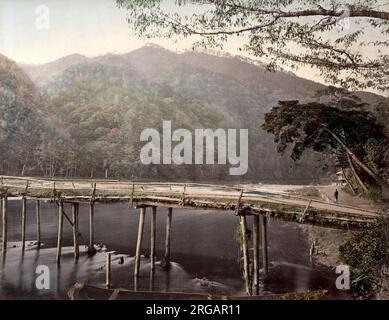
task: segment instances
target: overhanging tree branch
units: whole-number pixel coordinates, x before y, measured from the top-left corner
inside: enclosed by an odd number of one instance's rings
[[[326,9],[321,7],[317,9],[303,10],[289,11],[285,11],[277,9],[265,9],[253,7],[249,7],[234,3],[228,3],[227,1],[226,5],[235,8],[257,13],[261,15],[272,15],[277,17],[292,18],[296,17],[319,16],[336,17],[340,17],[345,14],[350,17],[360,17],[381,19],[385,20],[389,20],[389,12],[374,10],[370,9],[344,10],[332,10]]]
[[[257,58],[263,58],[271,71],[287,66],[296,69],[305,64],[317,69],[322,77],[331,83],[354,89],[372,88],[384,91],[388,90],[389,66],[389,44],[386,39],[389,32],[389,13],[380,0],[370,0],[362,5],[359,0],[327,1],[324,9],[322,0],[303,1],[271,0],[260,1],[242,0],[184,0],[174,1],[175,5],[166,9],[162,4],[163,0],[116,0],[119,6],[125,8],[129,15],[127,20],[137,34],[148,38],[171,37],[179,36],[186,37],[194,36],[193,41],[194,47],[213,47],[222,48],[224,43],[232,37],[245,36],[244,43],[239,49],[247,51]],[[369,35],[374,35],[373,43],[368,39]],[[359,50],[369,45],[369,51]],[[352,23],[350,28],[343,26],[348,23]]]

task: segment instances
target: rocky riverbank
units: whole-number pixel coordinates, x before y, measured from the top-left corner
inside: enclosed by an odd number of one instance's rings
[[[339,253],[339,249],[340,245],[346,242],[353,234],[351,231],[339,230],[324,228],[313,226],[306,226],[303,227],[309,238],[311,243],[310,255],[312,263],[317,266],[321,266],[335,270],[336,266],[342,263]],[[368,210],[382,211],[386,208],[385,204],[378,204],[368,200],[356,197],[353,197],[339,189],[340,194],[339,201],[342,204],[359,207]],[[380,300],[389,300],[389,266],[385,266],[381,268],[380,277],[378,281],[379,291],[371,297]],[[311,190],[308,192],[315,195],[315,198],[321,197],[324,201],[332,201],[331,197],[334,187],[326,186],[328,187],[317,187],[316,189],[318,193]],[[307,190],[300,190],[302,195],[307,193]]]

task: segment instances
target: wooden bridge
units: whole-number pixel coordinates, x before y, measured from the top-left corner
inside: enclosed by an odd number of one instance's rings
[[[7,231],[8,203],[10,199],[21,201],[22,223],[22,250],[25,248],[26,215],[27,199],[35,200],[38,248],[41,240],[40,201],[49,201],[58,205],[58,232],[56,261],[60,264],[64,218],[73,226],[74,256],[78,260],[80,238],[78,217],[80,203],[89,203],[89,248],[94,251],[94,208],[96,203],[105,203],[128,202],[129,208],[134,207],[139,209],[139,222],[135,256],[134,276],[136,281],[139,275],[141,249],[146,209],[151,208],[151,245],[150,249],[151,271],[155,269],[155,251],[156,215],[158,207],[167,207],[167,213],[164,265],[168,266],[170,262],[171,227],[173,208],[189,208],[223,210],[228,214],[236,214],[240,220],[245,284],[247,293],[251,295],[253,286],[257,294],[259,290],[260,264],[262,264],[262,272],[265,277],[268,272],[267,231],[267,221],[272,218],[292,222],[340,229],[355,230],[365,227],[377,220],[383,213],[365,210],[364,209],[293,196],[286,193],[270,193],[257,188],[190,183],[190,184],[173,183],[102,181],[92,180],[58,180],[3,176],[0,179],[0,190],[2,214],[2,250],[4,255],[7,250]],[[253,275],[250,270],[249,239],[247,231],[248,216],[253,216]],[[110,283],[110,255],[107,254],[107,287]],[[72,207],[72,216],[65,212],[64,203],[70,203]]]

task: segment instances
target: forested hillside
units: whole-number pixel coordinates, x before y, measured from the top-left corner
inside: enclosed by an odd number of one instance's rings
[[[41,111],[42,101],[39,93],[32,82],[20,68],[15,63],[4,56],[0,54],[0,170],[2,173],[9,172],[23,174],[26,167],[29,163],[33,162],[33,158],[37,156],[42,137],[40,133],[41,123]]]
[[[140,163],[139,154],[142,144],[139,138],[141,131],[146,128],[161,128],[163,120],[171,120],[174,128],[212,128],[249,128],[249,171],[244,180],[313,180],[323,175],[323,170],[317,167],[325,160],[310,152],[298,166],[287,156],[278,155],[272,138],[260,128],[264,116],[278,101],[291,99],[305,101],[317,99],[316,92],[326,87],[285,72],[269,73],[262,66],[238,58],[217,56],[194,52],[178,54],[159,48],[149,46],[123,55],[107,55],[91,58],[74,54],[42,66],[22,66],[40,92],[34,86],[28,78],[14,63],[3,57],[8,67],[1,66],[1,90],[8,93],[1,96],[1,124],[2,173],[15,173],[86,177],[93,176],[104,176],[107,169],[109,177],[132,178],[211,180],[230,179],[227,172],[229,166],[145,166]],[[364,93],[359,95],[374,104],[381,100],[378,96]],[[12,120],[8,114],[12,110],[17,110],[19,116]],[[6,80],[7,76],[14,79],[13,87]],[[30,140],[19,138],[27,134]]]

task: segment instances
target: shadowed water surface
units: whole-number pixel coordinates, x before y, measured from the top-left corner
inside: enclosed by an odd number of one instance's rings
[[[150,245],[150,215],[146,216],[145,231],[143,240],[140,278],[137,284],[139,290],[173,291],[178,292],[200,292],[214,294],[244,294],[241,268],[238,263],[238,248],[234,239],[239,220],[232,212],[174,209],[172,228],[172,264],[170,270],[163,270],[157,262],[155,274],[151,277],[148,257]],[[105,254],[101,252],[92,257],[87,257],[85,245],[88,238],[88,206],[80,205],[81,254],[78,261],[74,262],[72,250],[72,231],[69,223],[64,219],[64,246],[60,266],[55,265],[57,222],[57,206],[47,203],[41,203],[42,229],[42,240],[44,244],[39,251],[34,245],[36,227],[35,223],[34,202],[28,202],[27,237],[28,241],[26,251],[22,254],[19,241],[21,237],[21,201],[9,201],[9,241],[7,254],[1,270],[0,299],[66,299],[68,288],[76,282],[83,282],[95,285],[104,285],[105,277]],[[305,234],[299,225],[270,220],[269,227],[269,242],[270,276],[267,282],[261,285],[261,291],[277,293],[310,289],[328,289],[334,293],[334,275],[328,270],[320,270],[312,267],[309,258],[309,244]],[[95,242],[104,244],[108,251],[116,251],[112,258],[112,284],[116,287],[134,289],[133,272],[135,247],[139,213],[134,209],[129,210],[126,204],[111,204],[109,205],[96,205],[95,220]],[[156,245],[157,261],[163,257],[165,232],[166,208],[157,208],[157,232]],[[47,265],[50,270],[50,290],[36,290],[35,281],[38,276],[35,272],[38,265]],[[65,211],[69,215],[71,211],[69,206],[65,206]],[[249,228],[252,221],[248,218]]]

